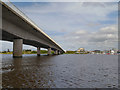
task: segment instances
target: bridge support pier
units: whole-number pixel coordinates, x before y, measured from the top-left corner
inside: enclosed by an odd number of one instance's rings
[[[48,48],[48,55],[51,55],[51,48]]]
[[[59,56],[61,54],[59,50],[58,53]]]
[[[58,55],[58,50],[55,50],[55,55]]]
[[[37,47],[37,56],[40,56],[40,47]]]
[[[21,58],[22,56],[22,48],[23,44],[22,46],[23,42],[23,39],[14,39],[13,42],[13,58]]]

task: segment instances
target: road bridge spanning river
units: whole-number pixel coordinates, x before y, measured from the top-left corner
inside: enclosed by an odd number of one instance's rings
[[[31,20],[17,8],[11,3],[8,1],[9,2],[4,2],[0,1],[2,6],[2,28],[0,28],[0,29],[2,32],[2,40],[10,41],[13,42],[13,57],[22,57],[22,45],[24,44],[31,45],[37,47],[37,54],[39,57],[40,53],[40,48],[44,48],[48,49],[48,53],[49,55],[51,54],[51,50],[53,50],[55,54],[65,53],[64,52],[64,51],[61,47],[60,45],[59,45],[45,33]]]

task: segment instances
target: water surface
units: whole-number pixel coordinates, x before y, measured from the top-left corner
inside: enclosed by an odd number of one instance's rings
[[[118,56],[114,55],[101,55],[79,54],[67,54],[51,56],[42,56],[38,57],[34,54],[27,55],[23,55],[23,58],[12,58],[12,55],[8,55],[4,54],[2,58],[2,71],[3,69],[2,80],[3,78],[2,84],[4,88],[49,88],[117,88],[118,86]]]

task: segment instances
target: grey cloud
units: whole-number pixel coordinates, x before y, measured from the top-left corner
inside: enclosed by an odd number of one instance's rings
[[[96,3],[98,4],[92,3],[90,5],[86,3],[87,7],[82,7],[82,3],[61,3],[51,3],[50,5],[44,6],[42,9],[39,4],[39,3],[36,5],[23,7],[19,7],[24,13],[34,21],[36,22],[39,27],[43,29],[43,31],[46,30],[53,32],[56,31],[64,32],[64,30],[65,30],[67,34],[63,35],[60,35],[50,36],[51,37],[59,44],[65,49],[67,49],[67,50],[71,48],[72,50],[81,47],[97,47],[94,45],[105,45],[109,44],[108,41],[115,40],[116,38],[117,32],[110,28],[112,26],[108,26],[108,28],[103,28],[99,30],[94,30],[88,31],[93,28],[91,28],[86,25],[87,24],[92,22],[94,24],[88,24],[91,26],[97,27],[97,23],[99,26],[99,21],[105,20],[107,19],[108,21],[107,15],[111,12],[115,11],[117,9],[115,4],[110,6],[106,6],[106,8],[102,8],[103,3]],[[110,36],[107,37],[106,34],[112,34],[113,36],[114,37]],[[100,25],[102,28],[104,23],[101,25]],[[104,42],[107,42],[107,44],[104,44]],[[113,45],[111,44],[110,44],[111,46]],[[51,14],[52,12],[52,16]],[[49,35],[49,33],[47,34]],[[95,6],[96,5],[98,6]],[[93,33],[94,32],[96,33]]]
[[[117,30],[116,26],[117,27],[116,25],[111,25],[113,26],[109,26],[102,28],[101,29],[96,32],[91,32],[85,31],[85,33],[82,32],[85,30],[79,30],[71,33],[65,36],[63,41],[66,43],[65,46],[68,45],[68,46],[72,45],[77,47],[75,48],[80,47],[89,47],[87,46],[93,47],[104,48],[102,47],[107,48],[108,46],[111,47],[115,47],[116,44],[117,46],[118,37]],[[103,32],[104,30],[105,28],[105,32]],[[107,28],[109,29],[106,29]],[[102,29],[102,32],[101,30]]]
[[[101,3],[97,2],[84,2],[82,5],[82,6],[87,7],[91,6],[95,6],[104,8],[105,6],[104,2]]]

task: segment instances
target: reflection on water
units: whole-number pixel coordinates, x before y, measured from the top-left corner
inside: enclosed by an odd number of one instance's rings
[[[12,58],[12,55],[3,55],[3,62],[2,68],[3,72],[2,76],[3,82],[2,84],[4,88],[30,88],[50,88],[76,88],[117,88],[118,84],[118,56],[114,55],[84,55],[75,54],[71,55],[66,55],[46,56],[42,56],[38,57],[35,55],[24,55],[23,58]]]

